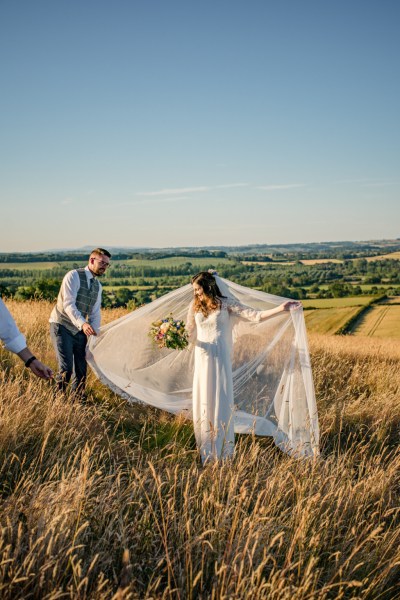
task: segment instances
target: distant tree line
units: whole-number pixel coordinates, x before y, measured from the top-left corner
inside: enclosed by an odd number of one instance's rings
[[[275,295],[302,299],[312,297],[320,298],[383,293],[389,287],[389,294],[400,294],[400,261],[391,259],[372,261],[361,258],[335,263],[330,262],[305,265],[298,260],[288,266],[275,261],[255,261],[251,264],[238,259],[218,263],[218,258],[226,257],[213,255],[208,262],[208,256],[202,256],[206,259],[202,265],[202,269],[216,268],[220,275],[245,286],[262,290]],[[189,283],[192,275],[198,271],[198,266],[190,261],[191,257],[186,254],[181,264],[160,263],[154,258],[154,264],[135,265],[131,263],[112,264],[102,282],[104,286],[103,301],[104,306],[137,306],[150,301],[174,288]],[[84,265],[87,258],[87,254],[84,261],[60,264],[49,269],[29,268],[29,261],[25,269],[0,266],[0,294],[22,300],[40,298],[53,301],[56,297],[63,277],[67,270]],[[166,258],[160,251],[158,258]],[[365,285],[371,286],[367,290],[363,291]]]

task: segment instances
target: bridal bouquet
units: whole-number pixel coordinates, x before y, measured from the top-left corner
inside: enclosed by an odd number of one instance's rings
[[[166,348],[178,349],[180,350],[186,348],[188,345],[188,336],[185,327],[185,323],[181,320],[174,320],[172,314],[167,318],[156,321],[152,323],[148,334],[159,349]]]

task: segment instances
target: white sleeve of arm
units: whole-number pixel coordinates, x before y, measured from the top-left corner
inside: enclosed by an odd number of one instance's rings
[[[7,350],[17,354],[27,347],[25,336],[20,332],[13,318],[2,300],[0,298],[0,338],[3,342]]]
[[[77,328],[81,330],[82,326],[86,321],[81,313],[76,306],[76,301],[77,295],[80,285],[80,280],[77,271],[71,271],[65,275],[62,283],[63,299],[64,297],[63,306],[65,312]]]
[[[95,331],[98,332],[100,328],[101,322],[101,313],[100,311],[101,307],[102,291],[102,287],[100,283],[100,285],[97,299],[90,312],[88,316],[88,321]]]
[[[229,313],[249,321],[255,322],[259,322],[261,318],[261,311],[256,310],[252,308],[242,304],[238,301],[228,300],[227,304],[227,308]]]

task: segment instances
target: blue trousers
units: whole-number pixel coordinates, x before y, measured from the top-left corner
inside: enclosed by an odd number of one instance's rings
[[[55,377],[59,391],[65,391],[70,380],[73,374],[72,391],[83,394],[85,387],[87,368],[85,353],[87,342],[87,336],[81,331],[77,332],[75,335],[62,325],[54,322],[50,323],[50,332],[52,341],[56,354],[59,367],[59,371]]]

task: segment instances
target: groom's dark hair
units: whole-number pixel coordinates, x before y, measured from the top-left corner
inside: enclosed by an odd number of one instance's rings
[[[91,255],[95,254],[98,255],[104,255],[110,258],[111,258],[111,255],[109,251],[105,249],[99,247],[94,249],[93,249],[90,254]]]

